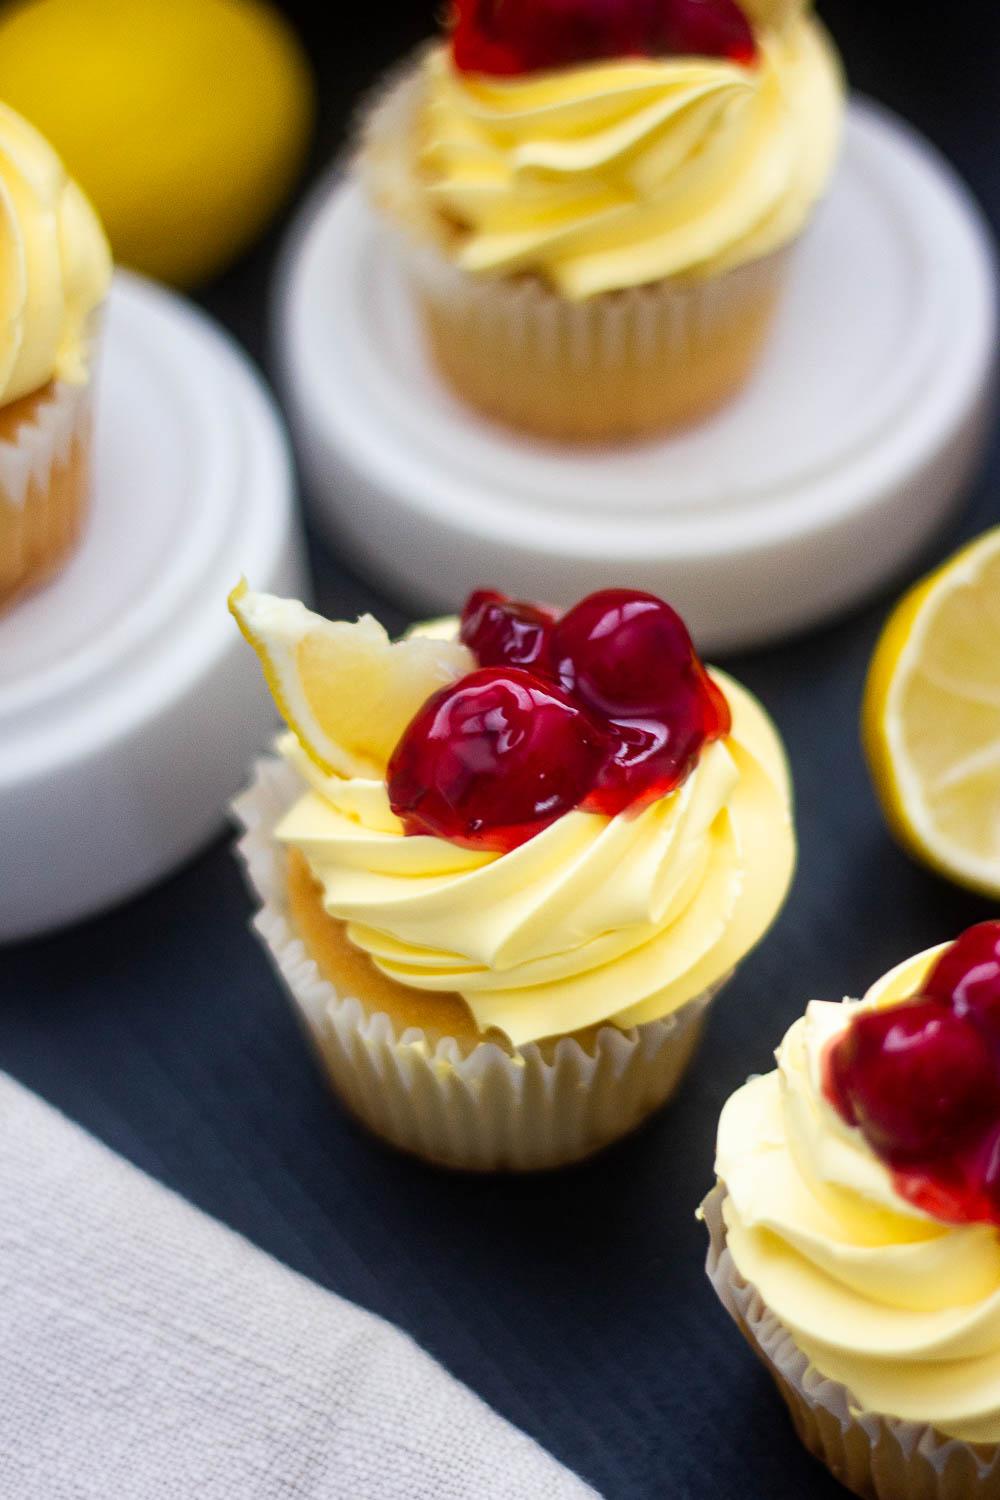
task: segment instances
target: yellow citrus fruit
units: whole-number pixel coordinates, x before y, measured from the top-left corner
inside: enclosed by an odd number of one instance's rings
[[[414,714],[433,693],[474,669],[472,653],[458,641],[413,635],[392,644],[382,626],[368,614],[354,623],[331,622],[296,601],[250,591],[244,579],[229,595],[229,607],[246,639],[257,652],[277,707],[311,759],[327,773],[382,778],[395,745]]]
[[[0,96],[48,137],[101,215],[118,261],[178,285],[189,285],[218,271],[255,238],[286,195],[301,166],[313,117],[313,82],[302,48],[281,15],[261,0],[29,0],[0,9]]]
[[[990,896],[1000,897],[1000,528],[995,528],[970,543],[907,593],[893,611],[878,642],[868,673],[862,708],[862,738],[877,795],[892,831],[910,852],[948,878]]]

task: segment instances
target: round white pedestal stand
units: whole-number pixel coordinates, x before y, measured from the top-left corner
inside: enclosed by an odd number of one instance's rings
[[[241,785],[253,752],[266,741],[277,719],[261,675],[226,609],[226,594],[244,571],[255,587],[297,593],[305,586],[286,441],[272,401],[249,361],[211,321],[179,297],[119,272],[110,295],[99,388],[94,508],[82,546],[61,575],[0,619],[0,941],[33,935],[105,908],[153,883],[221,828],[228,799]]]
[[[278,296],[278,337],[284,381],[316,519],[371,575],[421,610],[453,609],[470,589],[484,584],[565,605],[595,587],[619,583],[662,593],[683,613],[703,651],[725,651],[767,642],[827,618],[858,601],[913,559],[963,491],[982,453],[997,333],[992,246],[974,203],[946,164],[908,127],[872,104],[851,105],[843,156],[833,187],[802,243],[766,354],[746,389],[718,415],[677,436],[609,448],[560,447],[522,438],[469,412],[443,387],[429,365],[388,237],[375,224],[356,185],[332,180],[309,203],[291,239]]]

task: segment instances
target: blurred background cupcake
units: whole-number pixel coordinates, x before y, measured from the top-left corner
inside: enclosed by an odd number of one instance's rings
[[[99,308],[110,280],[110,255],[98,218],[78,186],[68,176],[58,156],[32,126],[6,106],[0,105],[0,468],[0,610],[56,572],[70,554],[80,534],[90,497],[93,382]]]
[[[607,7],[593,1],[459,0],[452,34],[405,65],[371,105],[363,120],[359,168],[378,212],[395,231],[438,369],[457,392],[479,410],[523,430],[555,438],[602,439],[651,432],[694,420],[725,401],[745,379],[761,347],[785,272],[787,254],[831,176],[840,134],[843,90],[838,58],[825,33],[800,0],[686,0]]]
[[[315,102],[309,64],[292,28],[277,9],[255,0],[24,0],[0,7],[0,329],[0,609],[50,576],[73,551],[89,502],[94,359],[99,309],[110,280],[109,241],[117,263],[184,287],[216,274],[255,239],[283,201],[304,163]]]

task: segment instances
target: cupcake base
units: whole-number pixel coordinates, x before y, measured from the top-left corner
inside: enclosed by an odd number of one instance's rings
[[[535,436],[568,441],[609,441],[688,426],[723,405],[744,383],[758,357],[770,326],[784,274],[784,251],[703,282],[672,281],[603,294],[578,304],[561,298],[533,276],[475,280],[428,253],[411,252],[407,261],[435,366],[458,396],[487,416]]]
[[[0,409],[0,612],[8,608],[20,597],[43,584],[62,567],[77,543],[87,514],[91,494],[92,382],[79,386],[55,382]]]
[[[625,1032],[608,1025],[514,1049],[506,1039],[444,1033],[439,1009],[418,1026],[376,1002],[339,992],[323,972],[291,916],[287,851],[272,838],[274,827],[302,788],[295,771],[278,760],[259,761],[253,783],[233,806],[245,832],[238,846],[251,886],[263,904],[253,922],[286,986],[340,1098],[365,1125],[388,1143],[442,1166],[474,1171],[547,1169],[579,1160],[631,1131],[672,1095],[700,1039],[706,1008],[718,986],[692,999],[671,1016]]]
[[[706,1198],[700,1210],[711,1239],[705,1268],[717,1295],[775,1381],[803,1444],[840,1482],[863,1500],[994,1500],[1000,1493],[1000,1445],[971,1444],[945,1435],[930,1426],[859,1409],[857,1401],[842,1384],[821,1374],[809,1361],[792,1336],[767,1307],[756,1288],[741,1277],[726,1246],[726,1231],[722,1210],[726,1187],[720,1183]]]

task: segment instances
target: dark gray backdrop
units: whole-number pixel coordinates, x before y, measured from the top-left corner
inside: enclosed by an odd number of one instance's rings
[[[801,862],[790,900],[775,929],[718,1002],[700,1058],[672,1107],[641,1134],[586,1166],[538,1180],[472,1180],[434,1172],[372,1143],[331,1101],[247,924],[250,907],[225,839],[147,896],[73,931],[0,953],[0,1063],[130,1158],[307,1275],[396,1321],[495,1406],[613,1499],[796,1500],[844,1493],[800,1451],[778,1400],[703,1281],[703,1235],[692,1214],[710,1179],[715,1120],[723,1100],[750,1072],[768,1067],[772,1047],[809,997],[856,993],[895,960],[994,912],[914,866],[888,840],[868,786],[857,743],[856,718],[865,667],[890,596],[850,619],[784,647],[726,662],[770,707],[789,745],[797,792]],[[936,8],[830,0],[824,9],[856,84],[909,116],[965,174],[995,223],[999,208],[995,111],[997,29],[987,2]],[[366,8],[286,6],[304,32],[319,75],[321,108],[313,171],[338,148],[357,91],[428,29],[429,5],[414,1]],[[266,364],[267,293],[280,227],[200,299]],[[392,627],[405,619],[317,543],[312,550],[320,606],[337,616],[373,606]],[[996,448],[960,522],[932,548],[927,561],[1000,518]],[[17,879],[17,851],[0,851],[2,879]]]

